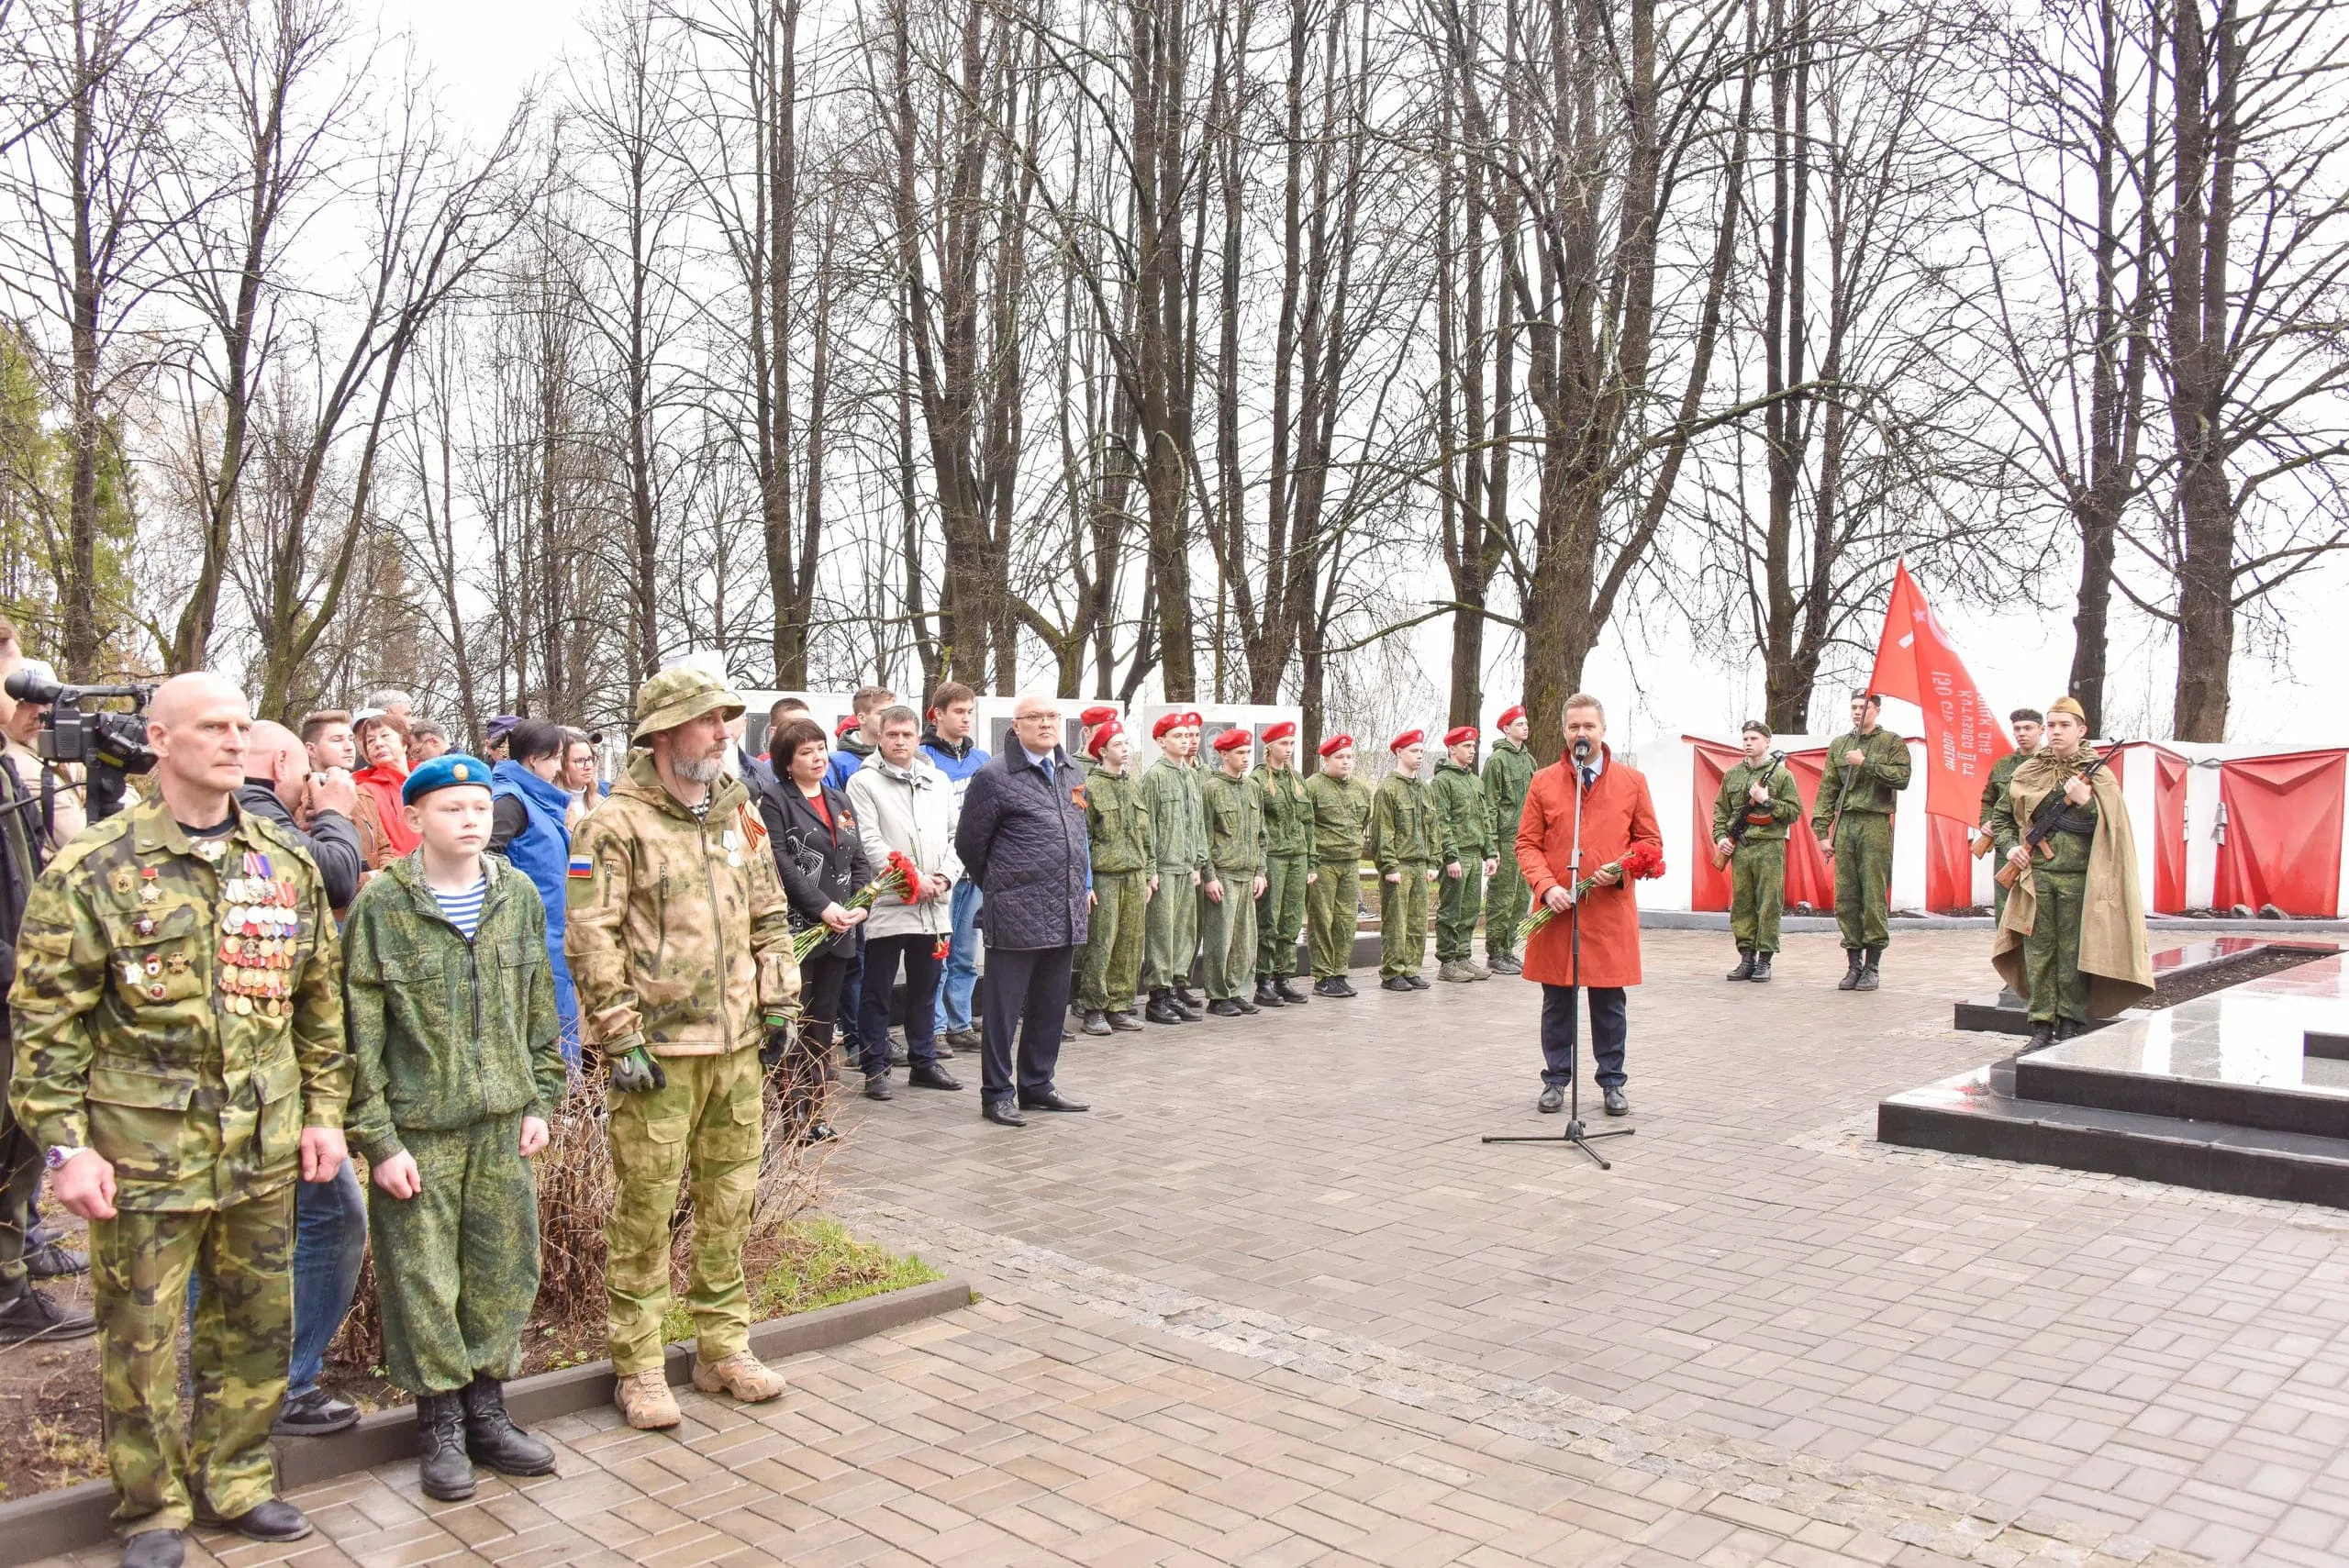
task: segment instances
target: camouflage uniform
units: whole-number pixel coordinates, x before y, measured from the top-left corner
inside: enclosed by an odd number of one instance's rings
[[[91,828],[61,851],[37,885],[19,932],[11,1105],[43,1148],[88,1146],[114,1165],[117,1217],[90,1224],[95,1308],[101,1326],[106,1452],[117,1499],[114,1520],[123,1534],[186,1529],[195,1511],[234,1518],[273,1497],[276,1486],[268,1433],[284,1395],[292,1328],[293,1198],[304,1128],[340,1128],[350,1086],[331,914],[317,868],[291,833],[234,807],[227,835],[193,840],[157,797]],[[191,1349],[195,1407],[184,1434],[179,1418],[177,1336],[192,1270],[202,1276]]]
[[[1141,791],[1150,819],[1153,858],[1160,881],[1159,892],[1149,903],[1141,985],[1152,992],[1189,984],[1199,940],[1199,899],[1192,879],[1207,867],[1206,838],[1201,812],[1200,768],[1161,757],[1141,775]]]
[[[487,857],[489,881],[478,926],[469,942],[445,917],[422,874],[420,851],[395,862],[363,888],[351,907],[344,933],[345,1008],[357,1079],[348,1120],[352,1141],[374,1165],[406,1151],[417,1162],[421,1188],[406,1201],[370,1185],[370,1222],[380,1266],[376,1277],[391,1382],[415,1395],[453,1394],[483,1372],[502,1382],[519,1371],[520,1340],[540,1287],[540,1248],[535,1179],[518,1147],[523,1118],[551,1118],[567,1088],[542,906],[534,884],[498,857]]]
[[[1372,791],[1356,778],[1341,780],[1318,771],[1306,784],[1316,880],[1308,890],[1309,941],[1316,980],[1341,978],[1350,967],[1360,900],[1359,874],[1373,800]]]
[[[1260,935],[1255,969],[1259,980],[1281,980],[1297,973],[1299,940],[1306,917],[1313,814],[1304,779],[1292,768],[1274,768],[1269,763],[1258,765],[1251,773],[1263,805],[1266,837],[1265,889],[1255,914]]]
[[[2007,855],[2021,841],[2020,834],[2012,828],[2010,812],[2004,827],[1998,821],[2002,808],[2007,807],[2011,780],[2016,770],[2034,754],[2017,751],[2007,753],[1993,763],[1980,798],[1979,820],[1982,831],[1992,835],[1994,845],[1993,867],[2003,868]],[[1994,917],[2002,917],[2009,893],[2008,885],[1994,881]]]
[[[1483,861],[1493,853],[1493,824],[1480,779],[1474,770],[1456,765],[1447,759],[1438,763],[1429,792],[1442,834],[1442,857],[1447,866],[1457,862],[1461,874],[1442,879],[1435,955],[1441,962],[1472,960],[1475,929],[1484,903]]]
[[[584,1040],[609,1059],[641,1045],[665,1070],[665,1089],[609,1095],[608,1135],[618,1189],[606,1229],[608,1338],[616,1371],[624,1377],[662,1364],[662,1322],[669,1307],[671,1237],[680,1176],[690,1168],[696,1246],[687,1296],[705,1362],[746,1350],[751,1311],[741,1260],[763,1143],[760,1047],[766,1030],[796,1016],[799,984],[785,902],[761,819],[738,779],[720,777],[700,818],[663,785],[649,751],[640,751],[573,840],[564,948],[579,995]],[[724,706],[740,711],[740,702],[702,673],[677,668],[651,679],[637,695],[637,740]]]
[[[1911,761],[1905,741],[1881,725],[1865,737],[1854,730],[1837,739],[1828,747],[1826,769],[1814,805],[1810,821],[1814,837],[1822,837],[1842,806],[1833,851],[1837,916],[1842,948],[1854,951],[1879,951],[1888,945],[1888,892],[1891,874],[1892,823],[1897,794],[1910,782]],[[1845,769],[1842,758],[1853,748],[1864,751],[1868,761],[1857,769]]]
[[[1380,878],[1382,979],[1417,973],[1423,964],[1429,924],[1428,872],[1442,863],[1442,827],[1425,785],[1398,773],[1387,776],[1375,791],[1367,850]]]
[[[1252,883],[1264,868],[1265,832],[1262,797],[1253,780],[1244,774],[1235,778],[1219,768],[1203,781],[1210,877],[1221,884],[1222,899],[1201,899],[1204,989],[1209,1001],[1237,999],[1251,986],[1257,947]]]
[[[1732,837],[1732,828],[1742,817],[1745,820],[1730,863],[1732,884],[1731,927],[1735,945],[1741,952],[1777,953],[1780,950],[1780,928],[1784,904],[1786,845],[1791,825],[1801,814],[1799,796],[1793,776],[1781,762],[1767,756],[1758,764],[1742,760],[1726,772],[1712,813],[1712,842]],[[1767,807],[1753,807],[1749,792],[1758,782],[1771,795]]]
[[[1519,943],[1518,933],[1530,910],[1530,890],[1517,861],[1516,836],[1535,764],[1529,750],[1504,737],[1495,741],[1483,769],[1482,783],[1496,836],[1496,853],[1499,862],[1486,894],[1486,945],[1487,959],[1515,959]]]
[[[1150,816],[1139,779],[1130,773],[1112,773],[1095,763],[1088,765],[1086,813],[1094,893],[1098,900],[1090,918],[1078,989],[1078,1005],[1082,1011],[1132,1012],[1135,1007],[1150,899],[1148,885],[1152,868]]]

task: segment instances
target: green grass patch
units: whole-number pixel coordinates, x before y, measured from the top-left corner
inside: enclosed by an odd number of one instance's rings
[[[945,1273],[915,1256],[901,1257],[854,1238],[836,1220],[818,1217],[791,1220],[754,1241],[746,1258],[754,1321],[763,1321],[941,1280]],[[668,1343],[692,1340],[696,1335],[690,1314],[681,1301],[674,1302],[662,1322],[662,1339]]]

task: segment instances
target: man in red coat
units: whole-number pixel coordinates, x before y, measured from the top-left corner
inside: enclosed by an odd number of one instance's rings
[[[1526,944],[1522,976],[1543,985],[1541,1039],[1544,1060],[1539,1110],[1553,1114],[1563,1107],[1566,1087],[1573,1080],[1579,988],[1588,987],[1596,1072],[1608,1116],[1629,1115],[1624,1062],[1627,1034],[1626,988],[1641,981],[1636,895],[1614,866],[1637,843],[1661,854],[1660,829],[1643,774],[1612,757],[1604,741],[1605,716],[1597,697],[1576,693],[1563,705],[1566,756],[1533,774],[1518,832],[1516,851],[1532,899],[1556,913]],[[1579,972],[1575,958],[1573,886],[1576,880],[1598,878],[1579,906]],[[1579,872],[1574,861],[1577,793],[1581,801]]]

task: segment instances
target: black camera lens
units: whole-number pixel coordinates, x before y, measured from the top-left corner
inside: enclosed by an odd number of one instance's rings
[[[37,671],[28,668],[20,668],[7,675],[4,689],[11,698],[39,706],[53,705],[61,695],[62,686],[53,679],[44,679]]]

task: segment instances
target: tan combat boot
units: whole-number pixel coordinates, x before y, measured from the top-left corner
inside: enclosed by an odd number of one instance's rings
[[[637,1429],[652,1430],[670,1429],[681,1424],[681,1411],[668,1385],[663,1368],[654,1367],[639,1373],[618,1376],[614,1401],[629,1425]]]
[[[701,1392],[713,1394],[723,1391],[741,1403],[759,1403],[774,1399],[785,1392],[785,1384],[779,1375],[745,1350],[729,1354],[712,1363],[697,1356],[693,1375],[693,1385]]]

